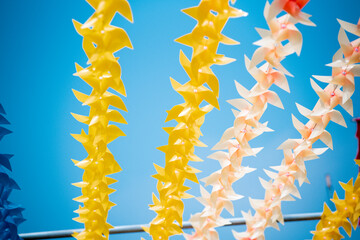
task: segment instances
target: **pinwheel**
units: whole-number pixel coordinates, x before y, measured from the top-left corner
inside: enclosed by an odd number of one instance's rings
[[[113,53],[125,47],[132,48],[129,38],[124,30],[110,24],[117,11],[128,20],[133,21],[130,6],[126,0],[88,0],[89,4],[95,9],[94,13],[84,24],[74,21],[75,30],[83,37],[83,47],[88,59],[89,67],[83,68],[76,64],[76,74],[94,89],[89,95],[73,90],[76,97],[82,104],[90,106],[90,112],[89,116],[73,114],[74,118],[80,122],[88,125],[88,135],[82,130],[81,134],[71,134],[75,139],[82,143],[88,154],[84,160],[80,161],[72,160],[77,167],[84,169],[83,181],[72,184],[81,188],[82,196],[73,199],[83,204],[75,212],[80,215],[73,220],[84,223],[85,229],[80,233],[74,233],[75,237],[80,240],[109,239],[109,230],[112,226],[106,222],[109,209],[116,204],[109,201],[109,194],[116,191],[108,187],[117,181],[106,176],[122,170],[106,145],[120,136],[125,136],[122,130],[115,125],[110,125],[109,121],[126,124],[125,120],[119,111],[109,109],[110,105],[123,111],[127,110],[121,98],[117,95],[108,91],[109,87],[125,96],[126,92],[121,77],[121,67]]]
[[[334,197],[331,201],[335,204],[336,211],[332,212],[325,202],[324,206],[324,210],[322,214],[321,219],[317,225],[316,231],[311,232],[314,234],[313,238],[314,240],[321,239],[333,239],[335,240],[344,238],[344,236],[340,233],[339,229],[341,226],[350,237],[351,235],[351,224],[356,230],[360,214],[360,171],[354,184],[352,179],[347,183],[339,183],[345,192],[345,197],[343,200],[339,199],[339,198],[336,192],[334,192]],[[360,120],[358,117],[357,120],[357,131],[356,135],[359,141],[358,153],[355,161],[359,166],[360,164]]]
[[[14,156],[10,154],[0,154],[0,239],[4,239],[19,240],[21,239],[18,234],[18,225],[25,220],[22,215],[23,208],[18,205],[16,205],[9,201],[9,197],[13,189],[20,190],[19,186],[13,179],[9,177],[8,172],[12,170],[10,160]],[[4,116],[6,114],[4,108],[0,103],[0,125],[10,124]],[[0,140],[6,135],[11,133],[11,131],[3,127],[0,127]]]
[[[330,121],[346,126],[345,120],[339,111],[334,109],[337,105],[341,105],[351,116],[353,112],[353,106],[351,96],[355,87],[353,77],[360,75],[359,69],[357,52],[354,50],[352,54],[343,50],[352,47],[357,48],[359,40],[350,43],[343,29],[340,29],[339,36],[339,40],[341,47],[341,52],[338,51],[334,56],[333,63],[327,65],[333,68],[332,77],[326,77],[314,76],[316,79],[329,83],[324,89],[317,85],[315,81],[311,80],[312,87],[320,99],[312,111],[298,104],[297,105],[299,112],[310,120],[305,124],[302,123],[293,116],[293,123],[295,127],[301,135],[301,138],[287,140],[278,148],[283,150],[284,154],[284,158],[280,166],[271,167],[278,172],[264,171],[272,179],[269,181],[261,181],[266,191],[264,200],[251,201],[253,207],[256,211],[255,216],[249,213],[245,215],[247,227],[246,232],[240,233],[235,233],[236,239],[255,239],[260,240],[265,239],[264,234],[265,229],[270,226],[278,228],[277,222],[283,223],[283,219],[281,211],[281,205],[282,201],[290,201],[294,200],[293,196],[300,198],[300,194],[294,183],[296,179],[300,185],[308,181],[306,175],[305,161],[315,159],[329,148],[333,149],[332,139],[330,133],[325,130]],[[322,141],[328,148],[313,148],[313,144],[318,140]],[[344,187],[348,193],[357,190],[350,187],[351,182]],[[326,236],[321,233],[321,227],[327,227],[329,223],[324,223],[319,228],[319,236]],[[351,26],[350,24],[339,21],[342,26]],[[335,204],[340,203],[335,195]],[[338,239],[337,236],[327,235]],[[343,69],[339,75],[339,68]],[[315,239],[328,239],[326,237]],[[325,215],[328,215],[328,211],[326,211]]]
[[[341,226],[350,237],[352,232],[352,226],[355,230],[358,224],[360,213],[360,172],[354,184],[352,179],[346,183],[340,183],[341,187],[345,190],[345,198],[340,200],[336,192],[334,192],[334,196],[331,201],[335,204],[336,211],[332,212],[328,206],[324,203],[324,210],[321,219],[317,225],[316,231],[311,232],[314,234],[313,239],[316,240],[331,239],[338,240],[344,238],[344,237],[339,230]],[[355,160],[358,166],[360,166],[360,160]]]
[[[173,235],[182,233],[181,226],[182,226],[184,205],[181,199],[193,197],[185,192],[190,189],[184,183],[186,179],[199,183],[196,174],[200,171],[188,165],[188,161],[202,161],[194,154],[195,146],[202,147],[207,146],[199,140],[201,133],[200,128],[205,120],[205,115],[211,111],[213,107],[220,108],[217,99],[219,92],[219,82],[210,68],[213,64],[222,65],[232,62],[233,60],[217,53],[218,43],[231,44],[239,43],[225,36],[221,32],[229,18],[245,16],[246,13],[230,6],[228,0],[202,0],[198,6],[182,10],[198,22],[192,32],[181,37],[175,41],[188,46],[194,50],[190,61],[181,50],[180,55],[180,63],[191,80],[183,85],[171,78],[172,87],[184,98],[185,102],[175,106],[169,111],[166,121],[175,120],[177,123],[176,127],[168,127],[164,128],[169,135],[168,145],[158,148],[165,153],[165,167],[155,166],[157,173],[153,177],[158,180],[157,189],[159,193],[159,198],[153,193],[153,203],[149,208],[158,214],[151,222],[149,227],[144,227],[145,231],[149,233],[155,240],[164,240]],[[205,101],[210,104],[203,107],[199,105]]]
[[[235,82],[237,90],[240,95],[243,99],[237,99],[231,100],[228,102],[239,110],[233,110],[235,118],[233,126],[225,131],[219,143],[214,146],[213,150],[227,150],[227,152],[219,151],[209,156],[209,157],[219,161],[222,168],[203,180],[206,185],[211,185],[213,190],[209,194],[205,189],[201,187],[201,197],[197,199],[204,205],[203,211],[192,216],[190,222],[196,231],[191,235],[184,235],[188,239],[202,239],[215,240],[219,238],[215,228],[228,224],[230,223],[220,216],[225,208],[229,213],[234,214],[232,201],[242,198],[242,196],[235,193],[232,188],[232,184],[254,169],[241,166],[242,161],[244,157],[256,155],[262,148],[252,148],[248,142],[265,132],[273,131],[267,127],[267,123],[260,123],[260,120],[267,108],[268,103],[283,109],[281,101],[277,94],[269,89],[273,83],[286,91],[290,91],[287,80],[285,75],[292,75],[281,65],[281,61],[287,56],[295,52],[300,55],[302,44],[302,35],[295,26],[296,20],[291,16],[287,14],[277,19],[273,4],[266,3],[264,14],[266,20],[271,30],[257,29],[262,39],[254,43],[260,47],[255,52],[251,60],[245,56],[245,63],[247,69],[257,82],[255,86],[249,91],[239,83]],[[286,41],[290,42],[284,46],[281,44]],[[259,68],[257,66],[265,61]]]
[[[307,14],[301,11],[310,0],[274,0],[273,4],[274,14],[276,15],[283,10],[284,10],[294,18],[303,24],[307,25],[311,25],[313,24],[309,19],[310,15]]]

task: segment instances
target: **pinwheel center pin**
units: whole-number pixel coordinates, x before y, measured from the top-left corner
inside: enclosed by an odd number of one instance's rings
[[[271,198],[272,202],[274,200],[276,196],[273,194]]]
[[[355,49],[355,52],[359,52],[359,47],[355,47],[354,51]]]

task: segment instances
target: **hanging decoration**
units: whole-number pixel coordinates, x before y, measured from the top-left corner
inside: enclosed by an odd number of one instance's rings
[[[281,65],[281,61],[287,56],[295,52],[299,55],[302,47],[302,35],[295,25],[296,22],[301,22],[308,25],[315,25],[308,19],[309,15],[293,10],[294,7],[285,7],[278,1],[274,1],[271,5],[267,2],[265,7],[264,14],[266,20],[271,30],[257,29],[262,39],[254,43],[260,47],[255,52],[251,60],[245,56],[245,63],[247,69],[257,82],[251,90],[248,90],[235,81],[237,91],[243,99],[238,99],[230,100],[229,103],[241,111],[233,110],[235,117],[234,125],[225,131],[219,143],[214,146],[213,150],[227,150],[227,152],[219,151],[209,156],[209,157],[219,161],[222,168],[203,180],[206,186],[211,184],[213,192],[209,193],[201,187],[201,196],[199,200],[204,206],[203,211],[192,216],[190,222],[196,231],[191,235],[184,235],[188,239],[204,239],[213,240],[220,239],[215,228],[229,224],[227,220],[221,217],[221,213],[225,208],[230,214],[234,215],[233,201],[243,197],[236,194],[232,188],[232,184],[254,169],[247,167],[241,167],[243,157],[256,155],[262,148],[250,148],[249,141],[267,131],[272,131],[267,127],[267,123],[260,123],[261,118],[267,108],[268,103],[280,108],[284,108],[277,94],[269,89],[273,83],[289,93],[289,86],[285,75],[292,75]],[[283,7],[288,10],[293,16],[286,14],[279,18],[276,17]],[[264,62],[266,62],[258,68],[256,66]],[[284,45],[285,41],[289,42]]]
[[[345,197],[342,201],[334,191],[334,197],[331,201],[335,204],[336,211],[332,212],[328,206],[324,203],[324,211],[319,222],[316,227],[316,231],[311,232],[314,234],[313,239],[333,239],[335,240],[344,238],[344,237],[339,230],[341,226],[351,238],[351,224],[355,230],[359,222],[360,210],[360,174],[359,172],[354,184],[352,179],[347,183],[339,183],[345,192]],[[341,47],[346,60],[347,60],[353,64],[360,63],[360,38],[357,39],[349,43],[346,37],[342,37],[343,39]],[[339,20],[342,28],[355,35],[360,37],[360,18],[357,25],[352,24]],[[357,131],[356,135],[359,141],[358,151],[355,162],[360,168],[360,118],[357,118]],[[353,70],[358,71],[359,65]]]
[[[336,211],[332,212],[325,202],[324,206],[324,210],[321,219],[317,225],[316,231],[311,232],[314,234],[313,239],[318,240],[330,239],[337,240],[344,238],[344,237],[339,230],[341,226],[351,238],[352,229],[351,225],[355,230],[359,222],[360,210],[360,172],[354,184],[352,178],[348,183],[344,183],[340,182],[341,187],[345,190],[345,197],[343,200],[339,198],[336,192],[334,192],[334,196],[331,200],[335,205]],[[355,160],[358,166],[360,166],[360,160]]]
[[[82,143],[88,154],[83,161],[73,161],[77,167],[84,169],[83,181],[72,184],[81,188],[82,196],[73,199],[83,204],[75,212],[80,215],[73,220],[85,224],[85,229],[80,233],[73,233],[74,237],[80,240],[109,239],[109,229],[113,227],[106,222],[109,209],[116,204],[109,201],[109,194],[116,191],[108,187],[117,181],[106,176],[121,171],[120,165],[116,162],[107,145],[120,136],[126,136],[121,129],[114,125],[110,125],[109,121],[126,124],[124,117],[116,110],[109,109],[109,105],[127,112],[125,105],[120,97],[107,90],[111,88],[122,95],[126,96],[125,88],[121,78],[121,68],[114,53],[125,47],[133,48],[126,31],[110,24],[117,11],[128,20],[133,21],[132,14],[129,3],[125,0],[86,0],[95,9],[95,13],[83,24],[73,21],[76,30],[83,38],[83,47],[88,59],[89,67],[83,68],[76,64],[76,76],[78,76],[93,88],[90,95],[73,90],[77,99],[85,105],[91,106],[89,117],[76,114],[72,114],[76,120],[88,125],[88,135],[82,130],[81,134],[71,134],[75,139]]]
[[[0,239],[4,239],[19,240],[21,239],[18,234],[18,225],[25,220],[22,215],[23,208],[10,202],[8,199],[13,189],[20,190],[19,186],[14,180],[10,178],[7,172],[12,170],[10,160],[14,155],[8,154],[0,154]],[[10,124],[4,116],[6,114],[4,108],[0,103],[0,125]],[[11,133],[11,131],[5,128],[0,126],[0,141],[5,136]]]
[[[178,126],[164,128],[169,135],[168,145],[158,148],[165,153],[165,168],[155,165],[157,173],[153,177],[158,180],[157,189],[159,193],[159,198],[153,194],[153,203],[149,208],[158,214],[151,222],[149,227],[143,227],[155,240],[164,240],[173,235],[182,233],[182,227],[184,205],[182,199],[193,197],[185,192],[191,188],[183,185],[186,179],[199,183],[196,175],[199,171],[188,165],[188,161],[202,161],[194,153],[194,147],[205,147],[206,145],[199,140],[201,133],[200,128],[204,121],[205,115],[215,107],[219,109],[217,98],[219,94],[219,82],[210,67],[214,64],[221,65],[230,63],[235,60],[216,53],[219,43],[233,45],[239,43],[221,34],[222,30],[229,18],[246,16],[246,13],[229,5],[229,1],[207,0],[202,0],[199,5],[182,11],[198,22],[192,32],[181,37],[175,41],[193,48],[191,62],[180,50],[180,63],[191,80],[183,85],[171,78],[171,83],[174,89],[184,98],[185,102],[175,106],[169,111],[166,121],[175,120]],[[203,107],[199,105],[204,101],[210,104]]]
[[[278,148],[284,151],[284,159],[281,165],[272,167],[276,172],[264,170],[271,179],[269,182],[261,181],[262,185],[266,191],[264,200],[251,200],[251,205],[257,211],[253,217],[250,213],[244,214],[247,228],[246,232],[234,234],[237,239],[255,239],[260,240],[265,239],[264,234],[265,229],[270,226],[278,229],[277,222],[284,223],[281,208],[281,202],[294,200],[293,196],[300,198],[300,194],[294,183],[296,179],[301,187],[304,182],[308,182],[306,175],[305,161],[315,159],[327,150],[327,148],[313,148],[312,145],[318,140],[322,141],[329,148],[333,149],[332,139],[330,133],[325,130],[327,124],[331,121],[346,127],[345,121],[340,112],[334,109],[337,105],[341,105],[349,114],[353,115],[353,106],[351,97],[355,89],[354,81],[354,77],[360,75],[360,66],[355,64],[359,62],[359,39],[350,42],[344,30],[357,34],[359,33],[359,28],[355,25],[340,21],[342,27],[339,33],[339,40],[341,48],[333,57],[333,62],[327,66],[332,67],[332,76],[313,76],[318,80],[329,84],[323,89],[319,86],[311,78],[311,84],[320,99],[312,111],[298,104],[297,105],[299,112],[310,120],[305,125],[293,116],[293,121],[294,127],[301,133],[301,138],[297,139],[288,139]]]

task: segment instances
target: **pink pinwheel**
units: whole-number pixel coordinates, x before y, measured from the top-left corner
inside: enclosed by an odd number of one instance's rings
[[[334,59],[333,58],[333,62],[341,60],[341,54],[343,54],[348,64],[352,64],[360,62],[360,38],[357,39],[351,42],[349,40],[343,28],[341,28],[339,32],[339,36],[338,37],[341,48],[337,53]]]
[[[297,54],[298,55],[300,55],[300,53],[302,46],[302,34],[290,20],[289,15],[285,15],[281,17],[276,19],[276,18],[269,20],[268,21],[269,26],[272,33],[272,35],[275,39],[277,41],[281,42],[289,39],[289,43],[293,48]]]
[[[264,89],[268,89],[273,83],[282,89],[288,92],[290,92],[288,83],[286,77],[283,73],[272,68],[270,66],[267,62],[259,68],[255,67],[250,67],[251,62],[249,58],[245,55],[245,64],[248,71],[252,76],[260,85],[260,87]]]
[[[357,24],[354,24],[343,21],[339,19],[338,20],[339,24],[340,22],[341,27],[345,29],[347,31],[359,37],[360,37],[360,17],[359,20]]]

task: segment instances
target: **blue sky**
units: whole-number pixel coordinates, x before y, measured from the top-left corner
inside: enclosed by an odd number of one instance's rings
[[[24,217],[28,220],[20,226],[20,232],[30,232],[83,227],[71,219],[77,215],[73,212],[79,205],[71,199],[80,195],[80,190],[70,184],[81,180],[82,170],[73,165],[71,158],[80,160],[86,156],[84,148],[71,137],[69,133],[79,133],[84,126],[73,119],[69,113],[87,114],[89,109],[81,106],[72,93],[71,89],[89,93],[89,87],[80,79],[71,75],[75,72],[74,62],[84,66],[87,60],[82,48],[82,39],[73,29],[71,18],[83,22],[92,14],[93,10],[84,0],[40,0],[34,1],[15,0],[0,2],[0,24],[2,32],[0,40],[1,60],[0,100],[7,112],[7,118],[11,123],[10,129],[15,132],[1,141],[0,152],[16,154],[12,161],[13,171],[11,175],[23,190],[14,192],[10,199],[25,206]],[[184,8],[197,5],[199,1],[131,0],[135,24],[128,23],[118,14],[112,24],[125,28],[133,42],[134,50],[125,49],[116,54],[122,67],[122,77],[129,96],[124,100],[129,112],[124,115],[129,124],[121,127],[127,135],[110,144],[110,148],[124,171],[113,175],[119,182],[113,185],[117,191],[111,195],[111,200],[117,204],[109,213],[109,222],[114,225],[142,224],[150,222],[155,215],[147,208],[151,201],[151,193],[155,191],[156,181],[149,176],[155,173],[153,163],[164,165],[164,155],[154,148],[167,144],[167,135],[161,128],[172,124],[165,124],[166,110],[182,102],[181,97],[172,90],[169,76],[182,83],[189,81],[178,60],[179,52],[182,48],[189,57],[191,52],[189,48],[174,42],[175,39],[191,31],[196,22],[179,11]],[[263,134],[251,143],[253,147],[266,147],[257,157],[244,159],[244,164],[258,169],[235,184],[236,191],[246,197],[235,203],[235,217],[241,217],[241,210],[247,211],[250,207],[247,197],[262,198],[264,194],[257,177],[267,178],[261,169],[280,164],[282,152],[276,149],[285,139],[299,137],[291,123],[291,113],[305,121],[296,110],[295,101],[308,108],[313,107],[318,98],[311,88],[309,78],[313,75],[330,75],[332,70],[324,65],[331,62],[333,53],[339,48],[337,37],[339,27],[336,18],[355,23],[359,20],[360,1],[344,0],[340,2],[335,0],[321,1],[312,0],[303,10],[311,15],[317,27],[299,26],[304,38],[304,45],[300,58],[292,54],[282,63],[295,77],[289,79],[291,94],[273,87],[283,101],[285,111],[270,105],[263,118],[275,132]],[[211,148],[220,138],[224,130],[231,126],[233,119],[230,106],[226,100],[238,97],[234,84],[235,79],[249,89],[255,83],[244,67],[244,54],[251,56],[256,48],[252,43],[259,39],[254,27],[267,28],[262,14],[265,0],[246,1],[238,0],[236,6],[249,13],[249,17],[230,20],[224,30],[226,35],[242,43],[237,46],[219,46],[219,52],[238,61],[225,66],[217,66],[213,68],[220,81],[220,111],[214,110],[208,115],[202,129],[204,135],[201,140],[211,147],[196,150],[199,156],[207,160],[202,163],[193,163],[192,166],[204,171],[198,175],[201,179],[219,168],[218,163],[205,157],[211,154]],[[357,170],[353,160],[356,154],[355,124],[347,113],[341,110],[349,128],[330,123],[328,130],[333,135],[334,151],[329,150],[318,159],[307,163],[308,174],[311,184],[305,184],[299,189],[303,199],[282,204],[284,214],[322,211],[323,201],[328,201],[328,194],[325,185],[325,175],[330,173],[335,190],[343,197],[343,193],[337,181],[346,181],[356,176]],[[315,229],[316,221],[284,224],[280,231],[267,230],[268,239],[311,239],[310,231]],[[188,221],[190,214],[203,209],[195,199],[185,200],[184,219]],[[360,117],[360,96],[358,88],[354,95],[354,115]],[[112,235],[110,239],[139,239],[147,234]],[[231,239],[231,226],[219,230],[222,239]],[[200,187],[188,181],[193,189],[189,192],[198,196]],[[351,239],[359,239],[359,230]],[[237,232],[245,227],[236,227]]]

